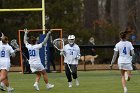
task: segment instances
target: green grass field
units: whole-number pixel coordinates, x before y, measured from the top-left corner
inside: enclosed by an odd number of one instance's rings
[[[123,92],[120,79],[120,72],[118,71],[85,71],[80,71],[78,72],[79,78],[80,86],[75,86],[75,82],[73,80],[73,86],[72,88],[68,88],[68,85],[66,77],[64,72],[62,73],[48,73],[49,81],[51,83],[55,84],[55,86],[54,88],[49,90],[45,88],[45,85],[43,79],[41,79],[39,84],[40,90],[41,91],[35,91],[33,87],[33,84],[35,79],[35,75],[33,74],[21,74],[18,72],[11,72],[9,73],[9,77],[10,85],[16,90],[12,93],[123,93]],[[133,71],[133,76],[129,82],[127,82],[128,90],[129,93],[140,93],[140,75],[137,71]],[[8,92],[4,92],[0,91],[0,93],[6,93]]]

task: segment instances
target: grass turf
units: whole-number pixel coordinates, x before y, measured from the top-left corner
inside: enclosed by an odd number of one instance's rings
[[[40,91],[35,91],[34,87],[33,89],[33,84],[35,79],[35,75],[33,74],[21,74],[17,72],[10,72],[9,75],[9,81],[11,86],[15,89],[13,93],[123,93],[123,90],[121,84],[120,72],[118,71],[83,71],[79,71],[78,74],[79,78],[80,86],[77,87],[73,79],[73,86],[72,88],[68,88],[68,85],[66,77],[64,72],[62,73],[48,73],[49,81],[49,82],[54,84],[55,86],[53,89],[49,89],[51,90],[46,89],[43,79],[41,77],[40,84],[39,82]],[[140,91],[140,87],[139,89],[140,83],[140,74],[136,71],[132,71],[133,75],[130,81],[128,83],[127,81],[128,92],[131,93],[139,93]],[[6,93],[8,92],[4,92],[0,91],[0,93]]]

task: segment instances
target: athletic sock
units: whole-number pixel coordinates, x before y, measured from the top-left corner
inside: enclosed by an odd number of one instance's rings
[[[124,87],[124,93],[127,93],[127,87]]]
[[[34,83],[38,85],[38,82],[36,82]]]

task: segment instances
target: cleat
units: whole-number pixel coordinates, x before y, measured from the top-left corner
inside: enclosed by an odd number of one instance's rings
[[[71,85],[67,86],[70,88],[73,86]]]
[[[71,88],[72,86],[72,82],[69,82],[69,86],[67,87]]]
[[[39,91],[39,88],[37,84],[32,85],[34,86],[35,90]]]
[[[79,86],[79,82],[77,78],[76,81],[76,86]]]
[[[128,93],[127,90],[126,86],[124,89],[124,93]]]
[[[6,91],[6,90],[0,83],[0,90],[2,91]]]
[[[46,86],[47,89],[50,89],[54,87],[54,85],[53,84],[49,84],[49,82]]]
[[[7,88],[8,93],[12,93],[13,90],[14,92],[14,88],[9,87],[8,90]]]

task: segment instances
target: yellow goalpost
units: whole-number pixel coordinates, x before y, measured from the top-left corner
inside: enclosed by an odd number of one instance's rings
[[[45,30],[45,0],[42,0],[42,8],[25,8],[11,9],[0,9],[0,12],[17,12],[30,11],[42,11],[42,29]],[[45,31],[43,31],[43,34],[45,34]]]

